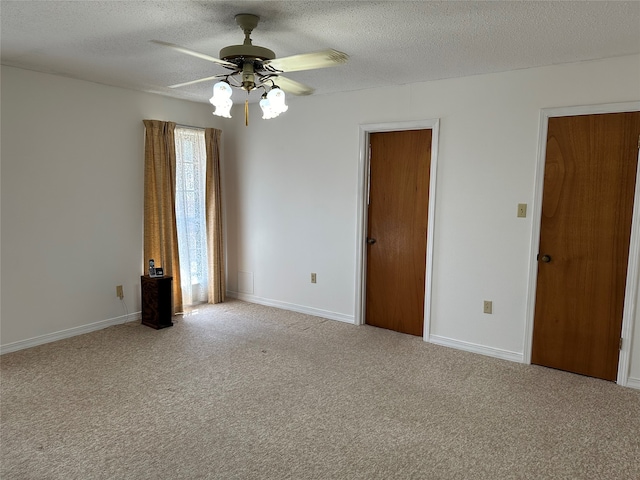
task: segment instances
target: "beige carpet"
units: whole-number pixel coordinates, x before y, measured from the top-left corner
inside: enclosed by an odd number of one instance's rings
[[[179,319],[173,327],[159,331],[132,323],[1,356],[1,479],[11,479],[640,479],[640,392],[603,381],[534,366],[521,365],[423,343],[421,339],[366,326],[360,327],[232,300],[224,304],[201,308],[198,314]]]

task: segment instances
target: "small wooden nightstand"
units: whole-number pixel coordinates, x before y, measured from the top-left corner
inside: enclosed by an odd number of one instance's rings
[[[141,279],[142,324],[157,329],[159,329],[172,326],[172,276],[156,277],[150,277],[144,274]]]

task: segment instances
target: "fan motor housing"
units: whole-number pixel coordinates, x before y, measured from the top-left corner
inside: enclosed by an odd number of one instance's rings
[[[271,50],[267,48],[253,45],[232,45],[221,49],[219,55],[221,59],[232,62],[239,58],[243,58],[263,61],[275,59],[276,57],[275,53]]]

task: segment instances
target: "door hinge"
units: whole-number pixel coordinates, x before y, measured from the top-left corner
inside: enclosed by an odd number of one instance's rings
[[[638,147],[640,150],[640,134],[638,137]]]
[[[623,344],[623,338],[620,338],[619,346],[619,350],[622,350]]]

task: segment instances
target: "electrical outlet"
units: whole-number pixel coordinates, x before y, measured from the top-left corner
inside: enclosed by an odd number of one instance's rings
[[[484,302],[483,313],[488,314],[492,314],[492,301],[487,301],[485,300]]]
[[[311,273],[311,283],[317,283],[317,278],[316,273]]]
[[[116,294],[117,298],[122,299],[123,299],[124,296],[123,291],[123,286],[121,285],[117,285],[116,288]]]
[[[527,211],[527,204],[521,203],[522,204],[518,204],[517,215],[517,217],[524,218],[526,217]]]

